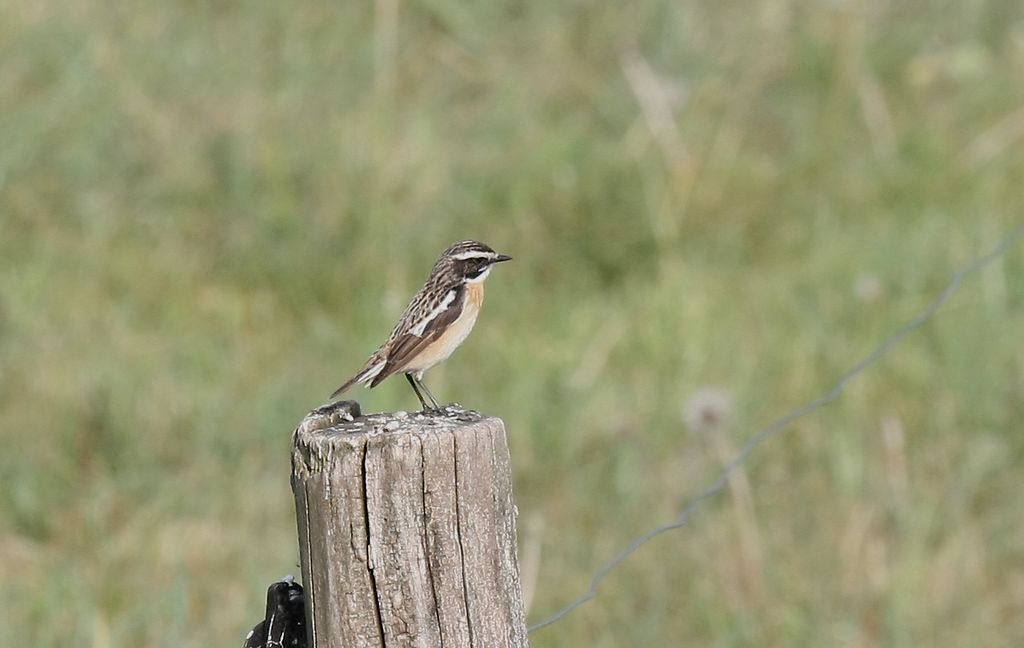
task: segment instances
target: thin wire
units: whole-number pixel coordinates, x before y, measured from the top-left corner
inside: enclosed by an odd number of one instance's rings
[[[839,397],[848,383],[881,358],[903,338],[930,320],[953,293],[967,276],[983,268],[1004,255],[1009,248],[1024,235],[1024,225],[1014,230],[993,250],[956,272],[944,288],[928,307],[885,339],[870,353],[839,378],[831,390],[824,395],[783,416],[751,437],[736,456],[724,469],[714,484],[694,497],[673,521],[652,529],[635,539],[624,549],[595,573],[585,594],[550,616],[528,628],[530,632],[552,624],[595,597],[597,588],[607,575],[628,557],[653,538],[666,532],[682,527],[699,504],[720,492],[725,486],[730,476],[756,447],[794,421],[830,403]]]

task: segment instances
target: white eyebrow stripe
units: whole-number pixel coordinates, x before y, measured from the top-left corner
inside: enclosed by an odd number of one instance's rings
[[[495,253],[491,253],[480,251],[468,251],[450,257],[456,260],[483,259],[493,259],[497,256]]]
[[[445,296],[439,305],[435,308],[422,320],[413,327],[410,331],[411,334],[421,338],[427,326],[450,306],[456,297],[458,290],[453,287]]]

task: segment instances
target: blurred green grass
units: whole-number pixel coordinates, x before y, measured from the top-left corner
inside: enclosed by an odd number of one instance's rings
[[[374,349],[445,244],[476,237],[517,258],[494,274],[480,327],[449,363],[430,373],[434,393],[504,417],[509,428],[524,551],[536,557],[530,616],[537,620],[584,592],[594,570],[642,531],[673,516],[721,470],[715,444],[736,448],[757,428],[818,395],[882,338],[926,305],[951,275],[1021,221],[1024,166],[1024,7],[1008,1],[924,2],[596,3],[327,3],[91,2],[0,5],[0,567],[0,627],[31,646],[236,645],[261,612],[267,583],[298,568],[287,462],[290,430]],[[935,320],[856,381],[841,399],[759,448],[744,467],[750,501],[736,487],[702,507],[686,528],[660,537],[623,564],[583,609],[530,637],[534,646],[755,645],[1009,646],[1024,643],[1024,506],[1019,495],[1024,421],[1024,253],[1019,248],[965,284]],[[688,430],[681,415],[689,395],[710,384],[731,396],[724,426],[713,439]],[[359,395],[366,409],[410,408],[415,400],[401,381]]]

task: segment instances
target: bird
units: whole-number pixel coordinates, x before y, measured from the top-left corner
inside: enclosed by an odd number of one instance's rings
[[[467,337],[474,326],[484,298],[484,282],[495,264],[511,260],[510,256],[496,252],[486,244],[472,240],[464,240],[451,245],[440,255],[424,285],[409,302],[387,339],[369,358],[360,370],[331,395],[332,401],[358,382],[372,389],[392,375],[403,372],[425,412],[440,409],[435,398],[422,382],[424,372],[448,358]]]

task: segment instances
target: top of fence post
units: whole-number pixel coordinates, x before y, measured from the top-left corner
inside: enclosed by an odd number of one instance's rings
[[[431,413],[389,413],[360,416],[358,405],[347,400],[311,412],[294,432],[292,454],[292,486],[295,495],[310,647],[466,646],[473,648],[522,647],[528,644],[516,553],[515,507],[512,494],[510,465],[503,421],[453,405]]]

